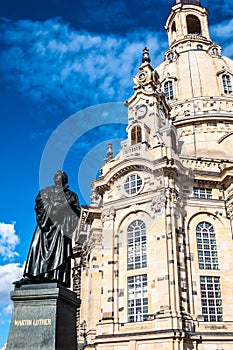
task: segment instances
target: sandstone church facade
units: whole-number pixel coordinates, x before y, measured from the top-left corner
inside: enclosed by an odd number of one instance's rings
[[[220,47],[211,40],[208,27],[208,10],[202,7],[198,0],[176,0],[164,27],[168,33],[169,49],[164,55],[164,62],[155,69],[151,65],[148,48],[144,49],[142,63],[134,79],[134,94],[126,103],[128,110],[127,137],[117,155],[113,158],[110,145],[100,178],[92,183],[92,201],[89,207],[83,208],[75,246],[74,288],[81,300],[81,306],[77,318],[79,348],[105,350],[233,350],[233,344],[233,177],[233,61],[222,55]]]

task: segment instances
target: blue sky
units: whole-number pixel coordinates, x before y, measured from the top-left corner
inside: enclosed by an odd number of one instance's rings
[[[142,48],[149,46],[153,66],[156,67],[163,59],[163,52],[167,50],[167,37],[163,27],[173,2],[169,0],[115,0],[111,1],[97,0],[43,0],[36,2],[29,0],[0,0],[0,104],[1,118],[0,141],[1,157],[0,168],[1,176],[0,191],[1,195],[0,208],[0,350],[6,340],[9,327],[11,307],[9,296],[13,281],[21,276],[24,263],[35,226],[34,199],[40,187],[52,184],[52,175],[61,163],[69,175],[71,188],[79,194],[81,205],[89,202],[89,183],[96,175],[105,155],[107,140],[114,140],[114,149],[116,153],[120,139],[125,137],[126,112],[122,104],[133,92],[133,78],[141,61]],[[233,4],[231,0],[217,1],[203,0],[202,4],[208,8],[211,15],[209,19],[211,36],[214,41],[223,47],[223,54],[233,57]],[[57,140],[54,135],[61,136]]]

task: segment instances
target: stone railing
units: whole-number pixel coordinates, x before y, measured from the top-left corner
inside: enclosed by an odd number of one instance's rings
[[[201,39],[199,38],[204,39],[208,39],[200,34],[188,34],[184,36],[186,39]]]
[[[130,155],[140,152],[142,148],[142,145],[140,144],[136,144],[128,147],[123,148],[122,152],[124,156]]]
[[[233,332],[233,323],[232,321],[230,322],[197,322],[196,328],[196,332],[210,332],[214,334],[215,332],[219,333],[223,332],[224,333],[229,332]]]
[[[185,167],[190,168],[193,170],[199,170],[212,172],[221,174],[220,173],[219,164],[219,162],[215,162],[214,160],[210,161],[212,160],[199,159],[201,160],[194,159],[190,159],[181,157],[183,158],[181,158],[182,163]]]
[[[190,117],[198,115],[209,114],[210,116],[215,115],[221,115],[228,114],[233,117],[233,96],[228,98],[222,97],[212,97],[198,98],[180,101],[175,101],[169,102],[172,108],[171,113],[171,117],[175,119],[182,117]]]

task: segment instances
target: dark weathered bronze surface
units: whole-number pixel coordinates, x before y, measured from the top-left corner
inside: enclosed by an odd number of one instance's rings
[[[54,186],[50,186],[40,191],[36,198],[36,203],[35,207],[37,224],[32,240],[27,259],[24,272],[24,278],[14,283],[18,288],[25,284],[29,284],[47,282],[57,282],[67,287],[70,287],[72,248],[72,235],[77,225],[80,214],[80,208],[77,195],[67,187],[68,179],[67,174],[59,170],[54,176]]]

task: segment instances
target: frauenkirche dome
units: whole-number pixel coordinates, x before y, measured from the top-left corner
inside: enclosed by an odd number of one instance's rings
[[[162,87],[172,108],[171,115],[174,124],[179,130],[183,145],[181,153],[191,156],[210,157],[224,157],[228,158],[231,154],[230,144],[233,142],[233,137],[223,139],[229,143],[229,149],[224,143],[224,152],[221,148],[222,143],[221,138],[233,131],[233,92],[232,88],[233,60],[221,55],[221,47],[212,41],[209,34],[208,21],[209,14],[207,9],[202,7],[199,1],[191,0],[176,0],[175,4],[172,8],[166,22],[165,28],[168,34],[169,48],[164,57],[164,62],[157,67]]]

